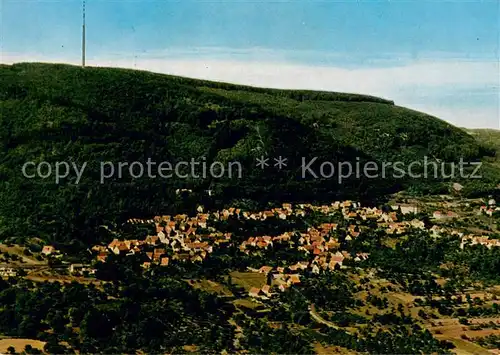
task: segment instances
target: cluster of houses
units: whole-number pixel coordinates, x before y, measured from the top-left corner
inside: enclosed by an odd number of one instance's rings
[[[173,262],[202,262],[214,249],[239,243],[239,250],[249,255],[270,248],[282,243],[304,252],[304,259],[288,266],[274,267],[264,265],[258,269],[252,269],[248,271],[265,274],[267,282],[260,288],[252,287],[247,294],[253,298],[268,299],[274,295],[302,282],[304,275],[337,271],[349,259],[358,262],[370,258],[368,253],[351,254],[341,248],[340,238],[347,242],[354,240],[374,226],[385,231],[386,235],[403,234],[414,228],[426,230],[426,223],[416,218],[410,219],[400,215],[419,214],[419,209],[414,205],[397,205],[391,206],[392,211],[384,211],[375,207],[363,207],[357,202],[345,201],[319,206],[305,204],[294,205],[285,203],[280,207],[258,212],[249,212],[234,208],[230,208],[208,213],[200,206],[197,214],[193,217],[183,214],[172,216],[158,216],[148,220],[132,219],[127,222],[155,225],[155,233],[142,240],[121,240],[115,239],[107,245],[95,245],[90,250],[97,261],[105,262],[110,255],[140,255],[142,267],[146,269],[154,265],[167,266]],[[234,239],[232,234],[218,231],[214,226],[216,222],[231,219],[263,221],[269,218],[285,220],[295,217],[303,217],[312,213],[343,218],[344,222],[335,223],[323,223],[303,231],[290,231],[274,236],[267,235],[250,237],[243,241]],[[427,231],[436,237],[446,234],[461,238],[460,248],[470,245],[482,244],[489,248],[500,247],[500,240],[468,234],[440,225],[434,225]],[[78,264],[71,264],[68,271],[73,275],[93,275],[96,271],[88,265]],[[63,255],[54,247],[46,244],[41,251],[42,255],[59,258]],[[480,213],[491,214],[500,209],[493,200],[489,200],[487,206],[481,206]],[[456,213],[435,211],[433,215],[434,219],[447,219],[456,217]],[[14,268],[0,268],[0,277],[14,277],[18,274]],[[339,228],[340,223],[344,226]]]
[[[153,264],[158,264],[162,266],[168,266],[171,260],[199,262],[203,261],[209,253],[213,252],[213,246],[229,242],[231,237],[231,233],[214,233],[207,235],[196,235],[196,228],[191,228],[183,230],[177,230],[176,227],[170,227],[174,234],[172,235],[167,235],[162,226],[157,225],[158,236],[149,236],[144,240],[126,240],[122,241],[115,239],[107,246],[96,245],[91,250],[97,254],[96,259],[104,263],[111,253],[118,255],[124,255],[128,256],[138,254],[143,256],[145,260],[141,267],[148,268]]]
[[[301,276],[298,272],[298,269],[304,270],[307,269],[308,262],[299,262],[297,266],[293,265],[289,267],[278,267],[274,268],[270,266],[263,266],[259,269],[255,269],[249,268],[250,271],[261,273],[267,277],[269,275],[267,282],[261,288],[251,287],[247,295],[254,298],[261,298],[265,299],[269,298],[278,291],[284,292],[287,288],[301,283]]]
[[[210,213],[203,213],[203,207],[199,206],[197,215],[193,217],[182,214],[171,216],[158,216],[150,220],[131,219],[127,222],[134,224],[141,223],[154,224],[156,228],[156,235],[149,236],[144,240],[113,240],[108,246],[96,245],[90,250],[96,254],[96,260],[104,262],[111,253],[118,255],[127,255],[142,254],[145,259],[142,266],[147,269],[153,264],[167,266],[173,260],[201,262],[212,252],[213,248],[232,243],[231,234],[219,232],[209,225],[211,221],[224,221],[230,218],[237,218],[241,220],[250,220],[263,221],[269,218],[276,218],[285,220],[291,216],[303,217],[308,213],[318,213],[326,215],[333,215],[340,212],[344,219],[353,221],[346,229],[345,241],[354,240],[361,233],[360,226],[355,223],[355,219],[364,220],[372,219],[377,221],[380,227],[386,227],[389,234],[396,233],[402,233],[410,226],[423,228],[423,222],[417,220],[410,222],[398,222],[398,211],[403,214],[417,213],[418,209],[414,206],[407,206],[401,205],[393,206],[393,212],[384,212],[378,208],[361,207],[359,203],[351,201],[337,201],[328,205],[317,206],[310,204],[298,204],[294,206],[288,203],[283,203],[281,207],[263,211],[255,212],[244,211],[237,208],[230,208]],[[315,228],[309,228],[306,233],[300,233],[297,248],[315,256],[326,256],[339,247],[338,239],[331,232],[337,231],[338,225],[333,223],[325,223]],[[262,248],[272,247],[274,243],[289,243],[293,232],[287,232],[277,236],[261,236],[251,237],[241,243],[239,249],[247,254],[251,252],[251,247]]]
[[[207,225],[210,217],[217,220],[223,220],[236,213],[240,213],[240,210],[234,209],[225,210],[221,213],[216,212],[211,216],[202,212],[201,207],[198,214],[194,217],[190,217],[184,214],[173,216],[158,216],[150,220],[130,219],[128,223],[147,223],[154,224],[156,229],[156,235],[147,236],[144,240],[121,240],[115,239],[107,246],[97,245],[92,248],[92,252],[96,253],[97,260],[105,262],[110,254],[130,256],[138,254],[143,256],[145,260],[142,264],[142,268],[148,268],[153,264],[168,266],[171,261],[182,261],[201,262],[212,252],[214,247],[228,244],[231,240],[232,233],[222,233]]]
[[[300,238],[298,240],[298,250],[303,250],[308,254],[319,255],[338,248],[340,245],[338,238],[333,236],[333,232],[337,230],[338,225],[331,223],[323,223],[318,228],[312,227],[308,228],[306,233],[299,233]],[[358,236],[360,232],[356,231],[356,226],[349,226],[345,240],[351,240]]]
[[[300,261],[292,265],[279,267],[263,266],[259,269],[247,268],[252,272],[261,273],[267,276],[267,282],[260,288],[253,287],[249,290],[248,295],[253,298],[269,299],[274,294],[278,291],[283,292],[290,287],[301,283],[302,273],[308,271],[314,274],[319,274],[328,271],[332,272],[341,268],[345,260],[353,258],[354,261],[360,261],[365,260],[369,257],[369,253],[359,253],[354,257],[346,251],[338,251],[334,253],[323,253],[320,255],[315,255],[311,261]]]
[[[396,215],[390,214],[388,219],[384,216],[378,221],[377,226],[380,228],[385,229],[386,233],[390,235],[395,234],[402,234],[406,232],[412,228],[421,229],[425,229],[425,224],[423,221],[416,219],[409,221],[399,221]]]
[[[479,214],[485,214],[491,217],[494,213],[499,212],[500,212],[500,206],[498,206],[497,207],[496,202],[494,199],[490,199],[487,205],[484,205],[480,207]]]
[[[250,254],[252,247],[259,249],[266,249],[273,246],[276,243],[282,243],[293,244],[292,240],[292,236],[296,236],[298,240],[297,246],[298,250],[303,250],[307,253],[318,255],[322,252],[337,248],[340,246],[337,238],[329,233],[337,229],[338,224],[328,223],[324,223],[317,228],[309,227],[306,233],[294,232],[285,232],[277,236],[263,236],[251,237],[241,243],[239,249],[246,254]],[[359,235],[359,231],[356,231],[357,226],[352,225],[349,229],[349,233],[345,240],[351,240]]]
[[[403,234],[411,228],[426,229],[424,222],[418,219],[400,221],[400,215],[417,214],[420,210],[414,205],[393,205],[391,211],[383,211],[375,207],[361,207],[360,203],[349,201],[336,202],[329,205],[315,206],[311,204],[300,204],[294,205],[285,203],[280,207],[258,212],[250,212],[235,208],[230,208],[208,213],[200,206],[197,214],[193,217],[183,214],[172,216],[158,216],[148,220],[130,219],[129,223],[141,223],[154,224],[156,234],[147,236],[145,240],[114,240],[107,245],[95,245],[91,250],[99,261],[105,262],[110,255],[139,255],[143,256],[142,267],[147,269],[153,264],[168,266],[171,262],[178,261],[202,262],[216,248],[229,245],[234,245],[235,241],[231,233],[222,233],[213,227],[214,222],[227,220],[232,218],[263,221],[269,218],[287,219],[291,216],[303,217],[311,212],[331,216],[335,215],[342,216],[348,225],[340,231],[337,223],[324,223],[318,226],[309,228],[304,232],[294,231],[275,236],[255,236],[239,242],[239,250],[249,255],[261,249],[271,248],[277,243],[285,243],[305,252],[309,260],[292,265],[283,270],[268,270],[264,267],[266,274],[272,272],[274,282],[269,289],[260,290],[258,294],[268,297],[273,287],[283,290],[291,285],[300,283],[300,271],[307,270],[314,273],[340,268],[344,259],[352,257],[346,251],[340,251],[339,234],[344,235],[345,242],[353,240],[363,233],[363,221],[373,221],[388,234]],[[484,237],[464,236],[457,232],[464,239],[463,243],[497,246],[499,244]],[[435,237],[446,231],[441,227],[434,226],[429,230]],[[367,259],[368,254],[360,254],[353,257],[355,261]],[[47,254],[55,252],[44,248]],[[445,214],[449,217],[454,217],[449,213]],[[434,217],[440,216],[436,211]]]
[[[487,236],[478,236],[471,234],[466,234],[462,232],[442,226],[434,225],[428,230],[432,236],[438,237],[444,234],[454,236],[461,238],[461,242],[460,247],[462,250],[466,246],[479,245],[477,244],[483,245],[489,248],[496,247],[500,247],[500,239],[491,239]]]
[[[89,250],[97,261],[105,262],[110,255],[141,255],[143,268],[147,269],[153,264],[167,266],[173,262],[201,262],[216,248],[233,245],[237,242],[240,251],[249,255],[262,249],[272,248],[278,243],[287,244],[300,251],[304,251],[307,259],[290,266],[275,269],[265,266],[255,272],[271,273],[273,282],[258,289],[252,289],[251,294],[260,297],[269,297],[275,288],[282,291],[294,284],[300,283],[301,273],[306,271],[316,274],[327,271],[333,271],[341,267],[344,260],[352,258],[356,261],[366,260],[369,254],[350,255],[345,251],[341,251],[340,236],[347,242],[357,239],[369,226],[362,222],[367,221],[385,231],[387,235],[404,234],[410,229],[426,229],[425,223],[417,218],[411,219],[400,216],[420,213],[418,206],[406,204],[391,205],[392,211],[384,211],[375,207],[362,207],[359,203],[351,201],[337,201],[328,205],[296,204],[285,203],[280,207],[258,212],[251,212],[233,208],[207,213],[202,206],[198,207],[197,214],[193,217],[184,214],[159,216],[147,220],[141,219],[129,219],[128,224],[150,224],[156,226],[155,234],[147,236],[144,240],[121,240],[115,239],[107,245],[95,245]],[[216,222],[231,219],[263,221],[269,218],[285,220],[295,217],[303,217],[312,213],[333,216],[343,217],[345,227],[340,228],[338,223],[324,223],[306,230],[285,232],[276,236],[253,236],[243,241],[234,239],[231,233],[223,233],[214,228]],[[456,235],[462,239],[460,247],[479,244],[490,247],[500,247],[500,240],[490,239],[486,236],[476,236],[449,229],[441,225],[435,225],[427,230],[435,237],[445,234]],[[95,270],[86,265],[71,264],[68,271],[73,275],[94,274]],[[500,209],[491,198],[486,204],[480,208],[479,213],[491,215]],[[41,255],[59,258],[63,255],[53,246],[47,245],[41,249]],[[433,216],[436,220],[454,218],[458,216],[455,212],[434,211]],[[0,276],[4,277],[15,276],[15,270],[10,268],[0,268]]]
[[[341,209],[346,218],[358,216],[350,212],[359,206],[356,202],[346,201],[342,202],[335,202],[328,206],[314,206],[310,204],[301,204],[294,209],[291,204],[284,203],[281,207],[258,212],[250,212],[235,208],[224,209],[210,213],[203,213],[203,207],[199,207],[197,215],[193,217],[182,214],[174,216],[158,216],[150,220],[130,219],[129,223],[136,224],[141,223],[154,224],[156,228],[156,235],[147,236],[145,240],[121,240],[116,239],[107,245],[97,245],[91,248],[91,252],[95,253],[97,261],[105,262],[110,254],[121,255],[132,255],[139,254],[144,256],[143,268],[148,268],[153,264],[167,266],[170,261],[178,260],[182,261],[201,262],[213,251],[214,247],[219,247],[233,242],[231,233],[221,233],[211,226],[209,222],[228,220],[231,216],[244,220],[256,220],[263,221],[270,218],[286,219],[290,216],[305,216],[307,211],[314,211],[325,214],[332,214]],[[299,248],[315,255],[319,255],[338,246],[338,241],[332,237],[328,237],[329,233],[337,228],[337,224],[323,224],[316,229],[311,227],[306,233],[302,233],[299,240]],[[240,245],[240,250],[250,253],[246,246],[255,246],[259,248],[266,248],[276,242],[289,242],[292,233],[285,233],[279,236],[266,236],[249,238]],[[356,226],[352,225],[347,240],[357,237],[359,233]]]
[[[490,240],[488,236],[484,236],[464,235],[466,236],[462,236],[460,247],[463,250],[466,245],[476,245],[478,244],[483,245],[489,248],[496,247],[500,247],[500,239],[491,239]]]

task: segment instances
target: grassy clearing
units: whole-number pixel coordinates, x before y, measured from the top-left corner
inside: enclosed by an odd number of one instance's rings
[[[356,354],[356,352],[337,346],[327,346],[323,345],[320,343],[315,343],[313,349],[314,347],[314,351],[318,354],[324,355],[335,354],[346,354],[344,355],[351,354]]]
[[[500,172],[500,130],[488,129],[467,129],[466,131],[474,137],[477,141],[485,146],[493,148],[497,152],[495,157],[485,159],[487,163],[490,163],[493,167],[494,171]]]
[[[483,143],[493,147],[497,150],[498,155],[496,159],[500,161],[500,130],[488,129],[467,129],[467,132]]]
[[[97,286],[100,286],[105,283],[99,280],[92,278],[88,278],[75,276],[61,275],[27,275],[26,279],[36,282],[51,282],[70,283],[74,281],[84,284],[93,284]]]
[[[238,299],[233,302],[233,303],[235,306],[239,306],[244,307],[250,309],[256,309],[262,306],[260,304],[249,299]]]
[[[459,355],[472,355],[470,354],[479,355],[491,355],[491,352],[473,343],[466,340],[460,339],[450,338],[443,336],[437,336],[438,339],[443,340],[447,340],[453,343],[456,347],[452,351]]]
[[[242,287],[248,292],[252,287],[260,288],[266,284],[266,277],[264,274],[253,272],[240,272],[236,271],[230,273],[231,279],[232,279],[232,283]]]
[[[469,339],[491,335],[500,335],[500,330],[496,329],[486,328],[478,330],[473,330],[468,326],[459,323],[458,318],[444,318],[442,319],[433,320],[433,322],[439,324],[435,326],[427,327],[435,336],[440,338],[443,337],[451,339],[457,339],[466,340],[461,337],[465,336]],[[475,318],[468,321],[472,324],[485,324],[491,321],[498,324],[500,320],[499,318]]]
[[[232,292],[229,290],[224,286],[216,282],[209,280],[204,279],[200,280],[194,280],[190,283],[194,288],[201,289],[208,292],[217,294],[222,296],[226,296],[230,297],[233,296]]]
[[[1,244],[0,242],[0,252],[4,253],[8,253],[11,255],[15,255],[21,259],[25,264],[30,265],[44,265],[48,263],[45,261],[40,261],[35,258],[32,256],[28,256],[23,253],[26,248],[16,245],[8,246],[5,244]]]

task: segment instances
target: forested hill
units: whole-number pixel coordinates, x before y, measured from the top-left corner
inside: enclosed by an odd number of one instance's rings
[[[395,189],[410,188],[416,193],[444,187],[435,181],[417,181],[406,179],[353,177],[339,184],[336,178],[301,177],[302,158],[317,158],[316,172],[321,162],[414,161],[427,156],[444,161],[476,160],[494,151],[482,147],[467,133],[436,118],[395,105],[390,101],[374,97],[341,93],[265,89],[217,83],[130,70],[27,63],[0,67],[0,175],[3,182],[0,187],[0,236],[36,236],[55,241],[66,242],[73,239],[90,242],[98,238],[97,227],[106,222],[119,222],[130,216],[145,216],[189,208],[200,201],[207,205],[239,204],[249,207],[274,201],[317,201],[344,198],[374,200]],[[155,162],[200,160],[205,157],[207,163],[238,161],[243,165],[242,178],[224,176],[220,178],[133,178],[128,173],[121,177],[115,176],[100,184],[99,162]],[[56,185],[53,176],[46,179],[22,177],[21,167],[28,161],[56,163],[66,161],[78,165],[89,163],[77,185],[74,171]],[[263,170],[255,167],[255,158],[268,155],[270,167]],[[287,158],[287,167],[280,170],[273,167],[275,156]],[[175,190],[181,188],[194,190],[189,196],[176,195]]]

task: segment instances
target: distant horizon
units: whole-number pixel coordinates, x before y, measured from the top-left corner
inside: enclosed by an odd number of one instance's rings
[[[305,3],[294,1],[263,2],[149,1],[118,2],[105,0],[86,0],[87,18],[87,65],[145,70],[157,73],[260,87],[325,91],[348,92],[387,98],[402,106],[430,114],[459,127],[500,129],[500,30],[499,25],[500,1],[486,0],[480,2],[454,1],[375,0],[371,1],[316,1]],[[0,47],[2,63],[31,62],[48,62],[81,65],[81,50],[82,2],[73,0],[58,2],[3,0],[2,5],[3,38]]]

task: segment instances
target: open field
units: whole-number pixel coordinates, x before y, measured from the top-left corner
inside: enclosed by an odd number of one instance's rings
[[[79,283],[86,284],[102,285],[103,283],[102,281],[91,278],[80,277],[76,276],[60,275],[27,275],[26,279],[36,282],[51,282],[70,283],[75,281]]]
[[[251,309],[255,309],[261,307],[262,305],[250,299],[236,299],[238,300],[234,300],[233,303],[236,306],[240,306]]]
[[[460,355],[461,354],[492,354],[489,350],[483,348],[473,342],[473,338],[483,337],[494,334],[495,335],[500,335],[500,329],[496,329],[486,328],[478,330],[472,330],[469,326],[460,324],[457,318],[447,318],[435,321],[440,325],[426,328],[431,331],[436,338],[442,340],[447,340],[453,343],[457,348],[452,350]],[[500,318],[475,318],[469,320],[470,325],[479,324],[483,324],[492,322],[500,325]]]
[[[489,292],[497,296],[500,296],[500,286],[496,285],[497,286],[493,286],[488,289]]]
[[[4,253],[8,253],[11,255],[15,255],[19,257],[25,264],[30,265],[47,265],[46,261],[40,261],[35,258],[32,256],[28,256],[24,254],[25,247],[23,247],[16,245],[8,246],[4,244],[0,243],[0,252]]]
[[[189,282],[194,288],[201,289],[208,292],[217,294],[221,296],[225,296],[229,297],[233,296],[232,292],[229,290],[224,286],[216,282],[210,280],[206,280],[204,279],[202,280],[188,280]]]
[[[0,353],[2,354],[6,354],[9,347],[12,346],[17,350],[15,351],[20,353],[24,349],[26,345],[30,345],[34,348],[36,348],[43,351],[43,348],[45,344],[45,342],[29,339],[24,339],[8,338],[6,339],[0,339]]]
[[[230,273],[231,279],[232,279],[232,283],[238,285],[242,287],[248,292],[252,287],[260,288],[266,284],[266,277],[263,273],[249,272],[243,272],[235,271]]]
[[[453,343],[456,347],[452,351],[458,355],[490,355],[493,353],[485,349],[480,346],[468,341],[461,339],[454,338],[450,338],[445,336],[437,336],[435,337],[441,340],[447,340]]]
[[[347,349],[337,346],[325,346],[318,342],[314,344],[314,349],[316,353],[321,355],[340,354],[347,355],[356,354],[356,352],[351,351]]]

